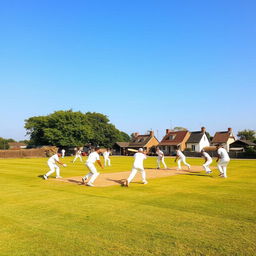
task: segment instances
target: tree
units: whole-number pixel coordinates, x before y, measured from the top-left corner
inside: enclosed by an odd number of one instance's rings
[[[15,140],[10,138],[9,139],[5,139],[1,137],[0,138],[0,149],[9,149],[9,144],[7,143],[11,142],[15,142]]]
[[[245,130],[239,131],[237,135],[240,138],[238,139],[244,140],[255,141],[256,139],[256,132],[253,130],[248,129],[248,131],[246,128]]]
[[[189,129],[182,127],[177,126],[179,127],[174,127],[174,129],[172,130],[177,131],[186,131]]]
[[[74,112],[71,110],[66,111],[57,111],[47,116],[42,116],[32,117],[26,120],[25,121],[25,127],[27,130],[27,134],[30,135],[30,144],[39,146],[42,145],[53,145],[61,147],[82,146],[90,143],[91,144],[97,146],[112,147],[114,143],[120,139],[125,140],[129,139],[129,136],[125,133],[118,130],[113,124],[109,123],[108,117],[100,113],[90,112],[85,113],[79,112]]]

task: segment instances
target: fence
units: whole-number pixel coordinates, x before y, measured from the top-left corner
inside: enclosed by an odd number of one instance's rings
[[[42,157],[46,157],[46,151],[48,151],[55,148],[56,147],[41,147],[43,148],[29,149],[9,150],[0,150],[0,158],[25,158]]]
[[[239,152],[228,152],[228,153],[231,159],[232,158],[249,159],[256,159],[256,153]],[[201,153],[197,152],[184,151],[186,152],[183,153],[188,157],[201,157]],[[211,151],[207,152],[211,157],[216,157],[218,156],[216,151]]]

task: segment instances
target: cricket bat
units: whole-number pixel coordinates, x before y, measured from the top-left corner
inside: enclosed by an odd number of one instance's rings
[[[138,152],[138,150],[129,148],[126,150],[133,152]]]

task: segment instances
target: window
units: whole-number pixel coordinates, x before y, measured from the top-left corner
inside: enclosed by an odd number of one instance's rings
[[[176,136],[177,135],[170,135],[169,138],[169,140],[173,140]]]
[[[195,151],[195,145],[192,145],[192,151]]]

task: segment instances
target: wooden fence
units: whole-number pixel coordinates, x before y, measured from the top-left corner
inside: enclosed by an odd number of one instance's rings
[[[57,153],[57,148],[55,147],[41,147],[43,148],[29,149],[9,150],[0,150],[0,158],[27,158],[40,157],[44,157],[48,156],[45,154],[50,151],[56,151]]]

